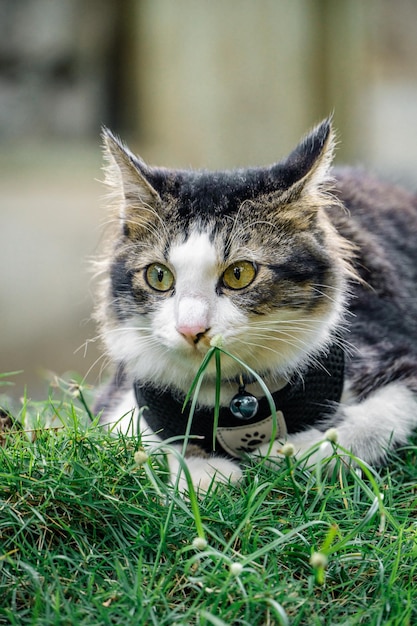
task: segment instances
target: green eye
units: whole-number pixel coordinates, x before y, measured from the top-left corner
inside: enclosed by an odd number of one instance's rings
[[[173,274],[170,269],[163,265],[158,263],[152,263],[146,270],[146,280],[150,287],[158,291],[165,292],[170,290],[173,286],[174,282],[174,278]]]
[[[228,288],[235,290],[243,289],[251,284],[255,277],[257,272],[255,264],[249,261],[238,261],[229,266],[225,271],[222,278],[224,285]]]

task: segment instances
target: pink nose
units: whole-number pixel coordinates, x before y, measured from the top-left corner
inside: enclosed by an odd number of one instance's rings
[[[201,338],[209,329],[201,325],[183,325],[181,326],[177,326],[176,329],[189,343],[193,344],[197,344]]]

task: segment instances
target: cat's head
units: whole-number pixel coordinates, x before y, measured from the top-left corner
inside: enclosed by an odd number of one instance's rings
[[[103,334],[109,353],[116,362],[125,364],[132,375],[140,380],[187,390],[213,338],[257,371],[286,376],[325,346],[343,311],[350,254],[348,244],[337,235],[325,211],[338,203],[329,193],[329,168],[332,160],[334,140],[330,122],[326,120],[311,132],[285,160],[269,167],[220,172],[174,170],[150,167],[132,153],[108,131],[104,131],[106,178],[118,218],[112,224],[112,241],[107,260],[102,292],[101,319]],[[235,378],[243,369],[226,358],[221,368],[225,377]]]

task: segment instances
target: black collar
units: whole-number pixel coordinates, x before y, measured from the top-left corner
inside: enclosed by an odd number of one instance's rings
[[[288,434],[294,433],[316,424],[333,412],[342,392],[344,375],[344,351],[334,343],[328,351],[315,359],[314,363],[300,373],[295,374],[286,386],[272,394],[276,409],[282,411]],[[149,384],[143,384],[139,381],[135,381],[134,390],[139,407],[145,407],[144,416],[149,427],[164,439],[172,437],[183,437],[186,431],[189,415],[189,407],[183,411],[184,398],[179,398],[168,391],[163,391]],[[213,452],[213,408],[197,406],[189,434],[200,437],[191,441],[209,453]],[[242,428],[242,420],[234,416],[228,406],[220,408],[218,426],[226,429]],[[258,398],[259,408],[256,416],[244,422],[246,426],[258,424],[270,416],[271,412],[267,397]],[[215,451],[231,456],[217,441]]]

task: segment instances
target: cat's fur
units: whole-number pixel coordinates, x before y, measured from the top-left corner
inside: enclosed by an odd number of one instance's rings
[[[223,347],[260,373],[272,392],[300,373],[336,340],[347,348],[342,399],[330,416],[318,415],[317,422],[287,437],[298,455],[322,439],[325,429],[336,426],[339,443],[370,464],[381,462],[389,449],[405,443],[417,424],[417,198],[401,189],[376,180],[357,170],[331,170],[334,142],[331,124],[327,119],[307,136],[287,159],[270,167],[221,172],[171,170],[147,166],[108,131],[104,131],[106,180],[117,215],[105,258],[99,317],[106,348],[117,369],[114,378],[100,398],[96,409],[102,411],[101,423],[127,430],[132,424],[133,382],[150,383],[162,391],[168,389],[183,399],[213,338],[220,335]],[[237,459],[199,452],[196,439],[186,458],[195,484],[206,489],[211,480],[238,480],[241,474]],[[256,276],[248,286],[234,291],[224,283],[224,272],[231,264],[245,260],[254,264]],[[234,360],[222,357],[221,405],[228,406],[243,370]],[[156,262],[170,269],[175,281],[169,291],[157,291],[147,283],[146,268]],[[209,365],[199,396],[199,404],[213,407],[215,395],[215,362]],[[246,387],[255,397],[263,394],[256,381]],[[270,442],[264,442],[256,452],[266,454]],[[332,451],[322,447],[317,456]],[[279,442],[271,451],[278,455]],[[146,427],[146,412],[141,427]]]

